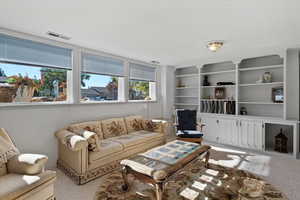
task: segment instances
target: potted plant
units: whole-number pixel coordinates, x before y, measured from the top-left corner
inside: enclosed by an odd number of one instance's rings
[[[40,88],[40,81],[38,80],[32,79],[27,76],[23,76],[20,74],[17,76],[12,76],[8,78],[6,82],[11,85],[15,85],[14,86],[16,89],[16,94],[13,100],[15,102],[31,102],[33,96],[35,91]]]

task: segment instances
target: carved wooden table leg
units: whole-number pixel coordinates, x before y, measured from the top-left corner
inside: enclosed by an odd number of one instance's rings
[[[163,189],[164,182],[158,182],[155,184],[156,190],[156,199],[158,200],[162,200],[163,194],[164,187]]]
[[[209,167],[209,163],[210,153],[211,152],[207,151],[205,157],[205,167],[208,168]]]
[[[124,185],[122,185],[123,192],[124,191],[128,191],[129,187],[128,178],[127,173],[128,175],[128,168],[125,166],[123,166],[122,169],[122,176],[124,181]]]

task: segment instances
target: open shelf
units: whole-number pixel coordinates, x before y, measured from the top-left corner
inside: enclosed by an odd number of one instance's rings
[[[236,71],[234,70],[225,70],[221,71],[211,72],[200,73],[200,75],[211,75],[220,74],[229,73],[233,73]]]
[[[277,68],[283,68],[283,65],[269,65],[271,66],[266,66],[252,67],[243,68],[239,68],[239,71],[245,71],[260,70],[272,69]]]
[[[198,96],[174,96],[177,98],[198,98]]]
[[[269,86],[278,85],[282,85],[285,83],[281,82],[273,82],[269,83],[256,83],[242,84],[238,85],[242,87],[253,86]]]
[[[185,74],[183,75],[176,75],[176,78],[187,78],[192,77],[190,78],[195,77],[199,77],[199,74]]]
[[[179,90],[180,89],[199,89],[196,87],[179,87],[175,88]]]
[[[213,86],[201,86],[201,88],[233,88],[237,85],[215,85]]]
[[[237,103],[242,104],[253,104],[268,105],[283,105],[283,103],[268,102],[261,102],[247,101],[240,101]]]
[[[192,106],[198,106],[198,104],[186,103],[175,103],[175,105],[179,105]]]
[[[236,100],[224,99],[200,99],[200,101],[234,101]]]

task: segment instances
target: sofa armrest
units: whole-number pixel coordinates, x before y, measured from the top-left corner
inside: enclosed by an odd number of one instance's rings
[[[167,121],[163,120],[153,119],[154,120],[150,120],[156,125],[154,126],[159,127],[155,129],[158,131],[155,131],[165,135],[167,134],[167,130],[169,123]]]
[[[7,164],[7,168],[9,173],[13,173],[25,175],[34,175],[39,174],[43,172],[47,161],[48,161],[48,157],[43,155],[37,154],[21,154],[17,155],[8,160]]]
[[[70,150],[74,151],[78,151],[82,149],[87,149],[88,147],[88,140],[83,137],[76,134],[65,129],[63,129],[56,132],[55,135],[59,141],[61,143],[70,149]]]

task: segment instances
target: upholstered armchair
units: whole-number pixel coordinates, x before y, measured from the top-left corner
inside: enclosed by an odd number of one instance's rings
[[[45,171],[44,167],[48,159],[46,156],[37,154],[20,154],[18,150],[13,143],[11,139],[7,133],[4,129],[0,128],[0,200],[54,200],[54,189],[53,185],[56,178],[56,173],[53,171]]]

